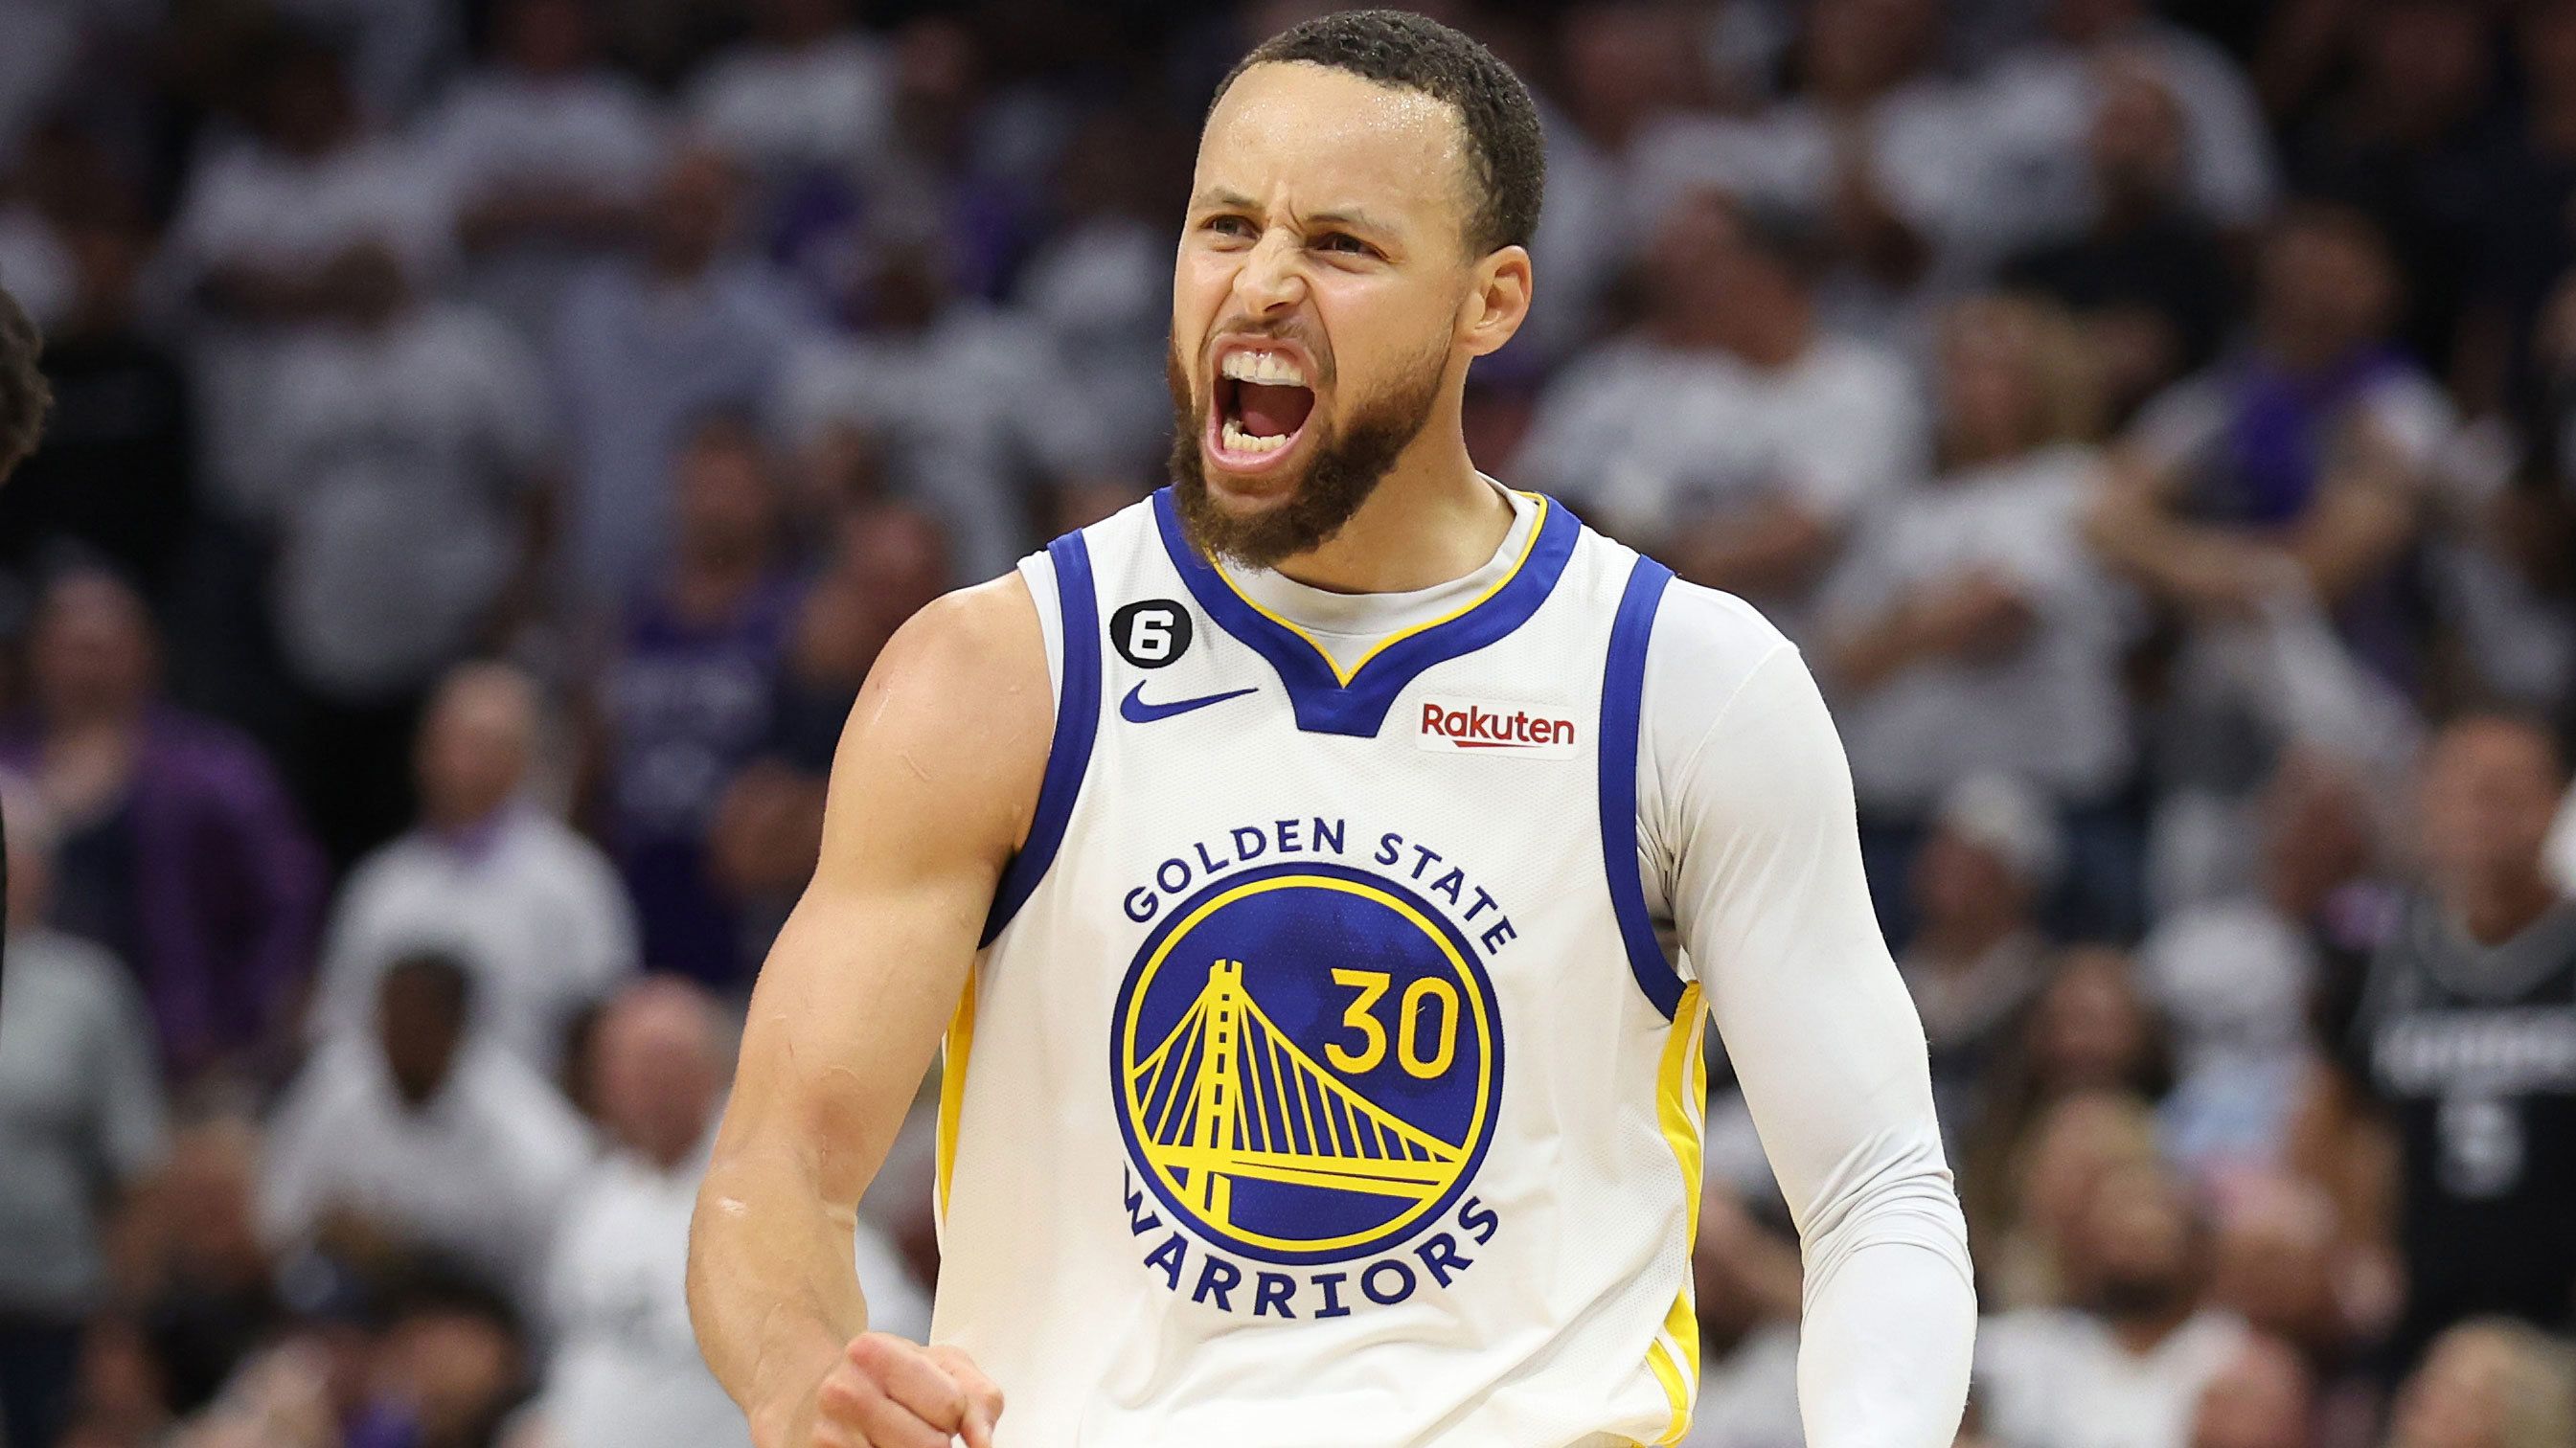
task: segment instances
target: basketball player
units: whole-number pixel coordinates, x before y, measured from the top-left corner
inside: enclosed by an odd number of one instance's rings
[[[1420,17],[1376,10],[1320,18],[1262,45],[1227,79],[1206,122],[1176,260],[1170,376],[1178,426],[1170,489],[922,612],[888,647],[855,709],[836,765],[819,869],[767,962],[695,1224],[691,1294],[702,1347],[767,1447],[1003,1448],[1542,1448],[1675,1441],[1687,1427],[1698,1367],[1689,1264],[1700,1186],[1703,1021],[1719,1025],[1804,1241],[1803,1415],[1815,1448],[1947,1448],[1962,1411],[1974,1314],[1961,1224],[1930,1105],[1923,1034],[1869,913],[1844,758],[1800,656],[1754,613],[1586,530],[1562,506],[1479,475],[1461,440],[1462,378],[1526,316],[1543,149],[1529,94],[1485,49]],[[946,1025],[936,1194],[944,1256],[929,1347],[872,1334],[851,1267],[853,1215]]]
[[[35,451],[51,399],[50,387],[38,367],[43,342],[37,328],[5,286],[0,288],[0,483],[5,483],[15,468]],[[7,931],[5,854],[0,854],[0,950],[4,950]]]

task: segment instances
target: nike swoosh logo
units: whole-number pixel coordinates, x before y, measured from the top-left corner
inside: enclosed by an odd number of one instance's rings
[[[1143,724],[1165,719],[1256,692],[1254,687],[1162,703],[1152,703],[1141,699],[1142,683],[1138,683],[1122,700],[1120,706],[1121,716],[1130,723]]]

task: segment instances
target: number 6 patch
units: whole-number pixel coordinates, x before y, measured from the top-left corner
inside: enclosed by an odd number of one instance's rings
[[[1111,643],[1121,656],[1138,668],[1155,669],[1170,664],[1182,656],[1191,642],[1193,629],[1191,615],[1183,605],[1170,599],[1150,599],[1124,605],[1112,617],[1109,630]]]

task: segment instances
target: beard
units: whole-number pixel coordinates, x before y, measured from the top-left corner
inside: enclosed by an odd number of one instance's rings
[[[1428,348],[1422,360],[1398,370],[1396,384],[1356,403],[1347,426],[1337,428],[1319,414],[1311,414],[1303,426],[1312,431],[1310,457],[1286,501],[1243,517],[1225,510],[1210,494],[1202,450],[1214,388],[1208,402],[1195,402],[1176,345],[1167,357],[1167,377],[1174,405],[1173,440],[1169,465],[1177,514],[1186,537],[1203,555],[1250,568],[1267,568],[1329,542],[1369,498],[1395,462],[1426,426],[1439,398],[1446,347]]]

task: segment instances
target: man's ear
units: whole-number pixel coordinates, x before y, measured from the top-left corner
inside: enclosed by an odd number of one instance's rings
[[[1514,336],[1528,314],[1532,296],[1532,265],[1526,248],[1511,244],[1492,253],[1477,263],[1474,279],[1459,316],[1460,336],[1471,356],[1484,356],[1498,350]]]

